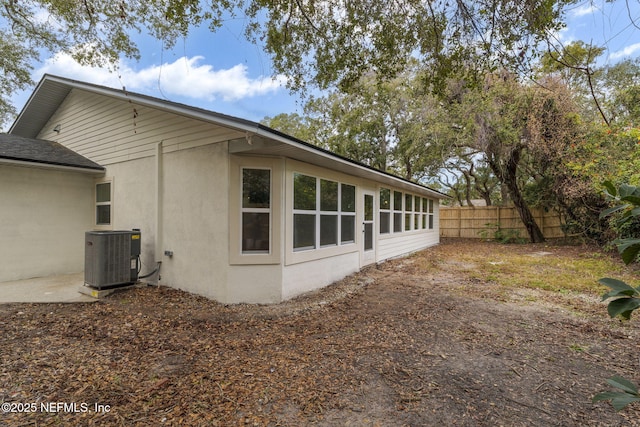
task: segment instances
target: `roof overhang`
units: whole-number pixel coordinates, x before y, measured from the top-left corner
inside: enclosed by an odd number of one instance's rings
[[[23,160],[4,158],[0,158],[0,165],[6,165],[11,166],[31,168],[51,170],[71,172],[82,173],[92,175],[103,175],[105,172],[104,168],[102,169],[95,169],[57,164],[40,162]]]
[[[238,154],[272,156],[284,157],[319,166],[354,176],[367,179],[396,188],[416,193],[420,195],[440,199],[450,197],[427,187],[352,161],[316,148],[310,150],[307,144],[288,139],[282,141],[271,133],[266,134],[259,130],[249,137],[229,141],[229,153]]]
[[[231,141],[230,148],[231,152],[261,155],[274,155],[287,157],[376,181],[399,188],[440,199],[449,197],[441,192],[340,156],[255,122],[250,121],[144,95],[129,92],[124,89],[115,89],[45,74],[9,131],[10,133],[34,139],[73,88],[91,92],[183,116],[240,131],[247,135],[246,139]],[[256,141],[260,139],[260,146],[248,144],[249,136]]]

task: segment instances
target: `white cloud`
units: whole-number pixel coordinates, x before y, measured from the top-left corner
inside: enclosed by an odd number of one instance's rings
[[[199,64],[205,58],[199,55],[191,58],[183,57],[172,63],[149,67],[138,72],[126,73],[126,79],[133,81],[135,87],[160,87],[165,94],[172,94],[211,101],[217,98],[221,98],[227,102],[274,92],[286,85],[286,79],[283,75],[275,78],[261,76],[252,80],[248,75],[248,70],[245,65],[239,64],[227,69],[215,70],[213,66],[208,64]]]
[[[620,59],[626,56],[630,56],[635,53],[635,52],[640,51],[640,43],[636,43],[629,45],[618,51],[611,53],[610,58],[611,59],[613,60]]]
[[[219,100],[232,101],[273,93],[284,87],[287,81],[286,76],[280,75],[275,77],[261,76],[254,78],[250,77],[247,66],[239,64],[227,69],[216,70],[212,65],[202,63],[204,56],[182,57],[171,63],[151,66],[137,70],[122,62],[117,73],[101,68],[95,68],[79,65],[67,54],[58,54],[46,62],[36,73],[35,79],[39,79],[45,73],[53,74],[101,85],[118,88],[125,86],[128,90],[155,96],[179,97],[207,101]]]
[[[572,17],[580,17],[592,14],[598,9],[596,6],[593,2],[589,2],[589,3],[579,6],[573,9],[571,9],[570,13]]]

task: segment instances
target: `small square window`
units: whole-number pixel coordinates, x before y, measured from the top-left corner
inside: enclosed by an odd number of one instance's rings
[[[390,233],[390,213],[388,212],[382,212],[381,210],[380,215],[380,234],[386,234]]]
[[[338,215],[320,215],[320,246],[326,246],[337,245],[338,241]]]
[[[400,192],[394,191],[393,208],[394,211],[402,211],[403,207],[402,206],[402,193]]]
[[[393,213],[393,229],[394,233],[402,232],[402,213]]]
[[[409,212],[413,210],[412,206],[413,204],[413,196],[408,194],[406,194],[405,197],[405,210]]]
[[[270,248],[269,244],[270,226],[270,213],[244,212],[242,215],[243,220],[242,225],[242,249],[243,253],[268,253]]]
[[[316,210],[316,178],[309,176],[295,173],[294,176],[294,209],[305,210]]]
[[[405,213],[405,231],[409,231],[411,230],[412,222],[412,214],[410,213]]]
[[[338,184],[337,182],[320,179],[320,211],[338,211]]]
[[[355,186],[346,184],[341,184],[341,212],[355,212],[356,208],[355,207]]]
[[[109,181],[104,183],[98,183],[96,186],[96,202],[98,203],[107,202],[111,202],[111,184]]]
[[[341,216],[341,243],[349,243],[355,241],[355,216],[351,215],[352,216]]]
[[[96,208],[96,225],[111,225],[111,205],[97,205]]]
[[[316,246],[316,218],[315,214],[294,214],[294,230],[293,234],[294,240],[293,245],[294,249],[300,250],[309,249],[314,249]]]
[[[97,183],[95,189],[95,221],[96,225],[111,225],[112,219],[112,182],[103,182],[101,183]]]
[[[266,169],[243,169],[242,186],[242,208],[270,208],[270,170]]]
[[[380,188],[380,209],[383,210],[389,210],[390,208],[390,190],[386,188]]]

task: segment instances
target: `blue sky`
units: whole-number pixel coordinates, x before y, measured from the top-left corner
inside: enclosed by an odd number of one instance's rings
[[[142,57],[139,62],[123,60],[120,65],[120,76],[103,69],[81,67],[64,54],[47,57],[34,67],[33,78],[36,82],[46,73],[118,88],[125,86],[128,90],[194,106],[255,121],[282,113],[302,112],[302,101],[285,87],[286,76],[275,76],[269,56],[259,47],[243,39],[244,21],[240,19],[226,21],[218,32],[212,34],[207,28],[195,30],[189,38],[178,42],[172,50],[163,50],[159,42],[146,36],[138,39]],[[564,43],[579,40],[605,46],[607,50],[601,61],[611,63],[627,58],[636,58],[640,52],[640,0],[621,0],[611,3],[601,0],[578,2],[567,10],[568,27],[555,36]],[[17,94],[12,100],[19,111],[30,95],[30,90]],[[631,15],[636,21],[636,26],[632,25]]]

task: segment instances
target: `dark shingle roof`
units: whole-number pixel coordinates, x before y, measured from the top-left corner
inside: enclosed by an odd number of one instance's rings
[[[0,159],[19,161],[42,164],[62,166],[101,171],[105,169],[98,164],[65,147],[58,143],[52,141],[20,137],[15,135],[0,133]]]

